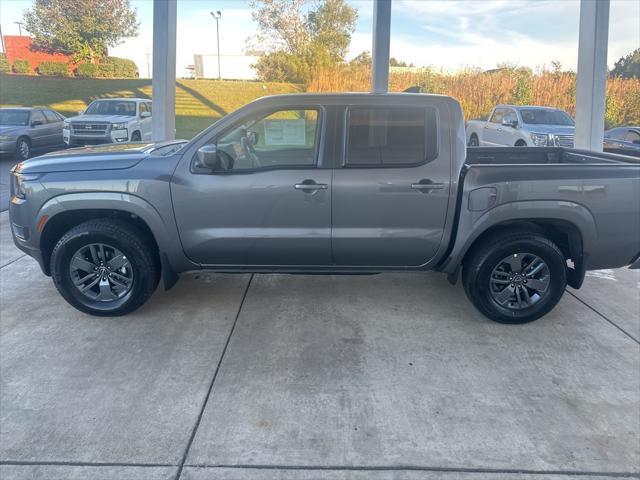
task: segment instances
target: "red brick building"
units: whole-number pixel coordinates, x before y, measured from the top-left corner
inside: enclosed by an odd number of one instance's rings
[[[74,65],[68,55],[57,53],[52,54],[34,49],[31,37],[23,36],[3,35],[6,58],[10,64],[17,60],[28,60],[33,70],[36,69],[40,62],[46,61],[61,62],[66,62],[71,64],[73,69]]]

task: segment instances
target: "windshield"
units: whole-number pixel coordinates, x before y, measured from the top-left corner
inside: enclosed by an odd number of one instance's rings
[[[574,121],[567,113],[561,110],[545,109],[521,109],[520,112],[522,117],[523,123],[528,124],[556,125],[567,126],[574,126]]]
[[[11,126],[25,126],[28,124],[30,111],[25,110],[0,110],[0,125]]]
[[[103,100],[105,101],[96,101],[90,104],[84,114],[105,115],[115,115],[136,116],[136,103],[131,101]]]

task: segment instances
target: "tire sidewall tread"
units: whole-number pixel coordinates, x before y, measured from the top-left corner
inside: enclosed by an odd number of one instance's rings
[[[52,278],[56,287],[65,300],[77,309],[89,314],[99,316],[119,316],[127,314],[142,306],[154,292],[158,284],[160,277],[159,263],[154,254],[145,241],[145,237],[140,230],[131,225],[116,219],[103,218],[87,221],[73,228],[63,235],[56,244],[52,252],[50,265]],[[80,300],[69,274],[69,268],[70,256],[84,245],[95,242],[110,244],[122,251],[130,261],[134,271],[134,282],[130,297],[127,301],[115,309],[107,310],[92,308]]]
[[[553,309],[560,300],[566,288],[567,276],[565,258],[562,252],[552,241],[540,234],[533,232],[502,231],[492,236],[473,249],[464,264],[462,278],[465,291],[470,300],[479,311],[492,320],[500,323],[515,324],[527,323],[539,319]],[[499,261],[509,255],[518,252],[528,252],[539,256],[545,260],[550,272],[550,291],[535,305],[522,311],[509,310],[503,307],[499,307],[490,297],[489,288],[489,280],[491,273]]]

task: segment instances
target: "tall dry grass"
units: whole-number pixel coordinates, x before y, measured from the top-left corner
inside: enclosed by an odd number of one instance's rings
[[[466,119],[483,118],[488,116],[494,105],[500,103],[542,105],[560,108],[575,116],[575,74],[570,72],[556,72],[544,71],[535,73],[522,69],[507,69],[490,72],[467,70],[453,74],[425,69],[409,71],[394,71],[390,73],[389,83],[391,91],[401,91],[411,86],[420,85],[423,92],[448,95],[460,100]],[[605,122],[607,128],[620,125],[640,125],[640,79],[610,78],[607,82],[607,92]],[[333,68],[318,69],[307,87],[311,92],[370,91],[371,68],[360,66],[340,65]]]

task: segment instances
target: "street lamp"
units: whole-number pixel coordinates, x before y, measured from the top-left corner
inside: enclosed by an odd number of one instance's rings
[[[219,11],[211,11],[210,14],[215,20],[216,22],[216,28],[217,46],[217,50],[218,72],[218,79],[221,80],[221,71],[220,64],[221,66],[220,55],[220,50],[219,27],[219,20],[221,17],[221,11],[217,10]]]
[[[19,36],[22,36],[22,26],[25,25],[21,22],[18,21],[14,22],[13,23],[18,25],[19,31]]]

